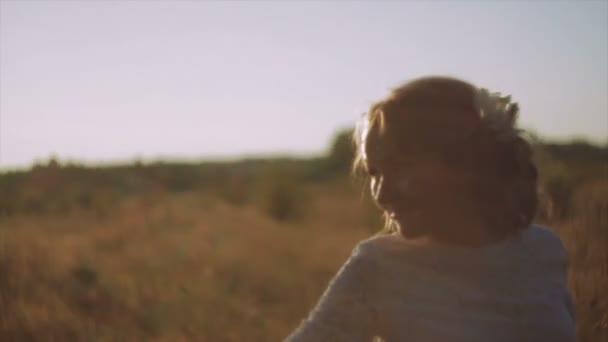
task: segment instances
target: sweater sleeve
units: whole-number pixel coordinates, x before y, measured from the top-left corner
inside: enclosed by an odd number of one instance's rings
[[[285,341],[290,342],[304,342],[313,341],[317,342],[330,341],[334,342],[345,341],[371,341],[375,333],[376,312],[373,305],[374,301],[373,296],[374,292],[373,283],[375,281],[373,260],[371,260],[368,246],[364,244],[359,244],[345,263],[331,281],[317,304],[306,319],[299,326]]]

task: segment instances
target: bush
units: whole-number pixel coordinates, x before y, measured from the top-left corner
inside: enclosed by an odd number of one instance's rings
[[[266,213],[273,218],[279,221],[291,221],[303,218],[305,215],[305,210],[307,203],[307,197],[303,187],[298,181],[298,178],[295,172],[284,166],[277,165],[265,173],[262,177],[259,187],[259,193],[262,197],[259,202]]]

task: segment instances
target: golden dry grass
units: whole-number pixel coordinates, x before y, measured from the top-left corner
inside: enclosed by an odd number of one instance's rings
[[[63,216],[16,216],[0,221],[0,341],[191,341],[279,341],[293,329],[317,300],[328,281],[358,241],[372,234],[382,224],[371,215],[369,203],[361,201],[358,192],[349,187],[308,189],[312,199],[305,218],[291,223],[278,223],[254,207],[230,205],[199,193],[159,195],[151,200],[138,198],[124,199],[113,213],[101,219],[93,212],[82,211]],[[571,253],[571,287],[577,302],[580,341],[605,341],[608,329],[608,268],[606,228],[578,222],[569,222],[556,227]]]

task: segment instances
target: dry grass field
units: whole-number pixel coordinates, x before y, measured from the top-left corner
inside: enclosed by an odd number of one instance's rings
[[[0,188],[5,212],[0,218],[0,341],[279,341],[293,329],[315,303],[330,279],[358,241],[375,233],[382,226],[377,213],[358,185],[345,179],[304,183],[281,181],[281,173],[272,173],[271,179],[281,185],[275,188],[266,180],[262,186],[245,188],[245,176],[224,180],[221,187],[188,189],[188,184],[172,183],[165,173],[156,178],[180,191],[171,191],[146,183],[140,187],[157,191],[135,191],[138,178],[131,178],[125,173],[116,179],[128,179],[129,192],[123,195],[107,192],[107,178],[95,174],[94,195],[80,193],[75,202],[54,203],[47,211],[43,204],[53,204],[55,199],[72,197],[73,189],[67,185],[78,183],[74,170],[52,170],[54,166],[28,172],[27,180],[11,178]],[[599,177],[571,190],[568,214],[546,223],[563,238],[570,254],[570,286],[576,300],[579,341],[608,341],[608,181]],[[49,174],[68,174],[63,180]],[[188,176],[180,170],[178,180]],[[258,197],[244,193],[258,193]]]

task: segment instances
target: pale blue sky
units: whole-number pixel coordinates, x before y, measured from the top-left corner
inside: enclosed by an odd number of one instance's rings
[[[326,148],[337,129],[351,126],[368,105],[404,80],[427,74],[445,74],[461,77],[483,87],[512,94],[522,107],[521,124],[551,138],[586,137],[602,143],[608,140],[608,1],[517,1],[509,3],[501,1],[403,2],[293,1],[252,2],[154,1],[0,1],[0,168],[23,167],[50,156],[96,163],[136,158],[201,158],[276,153],[315,154]]]

